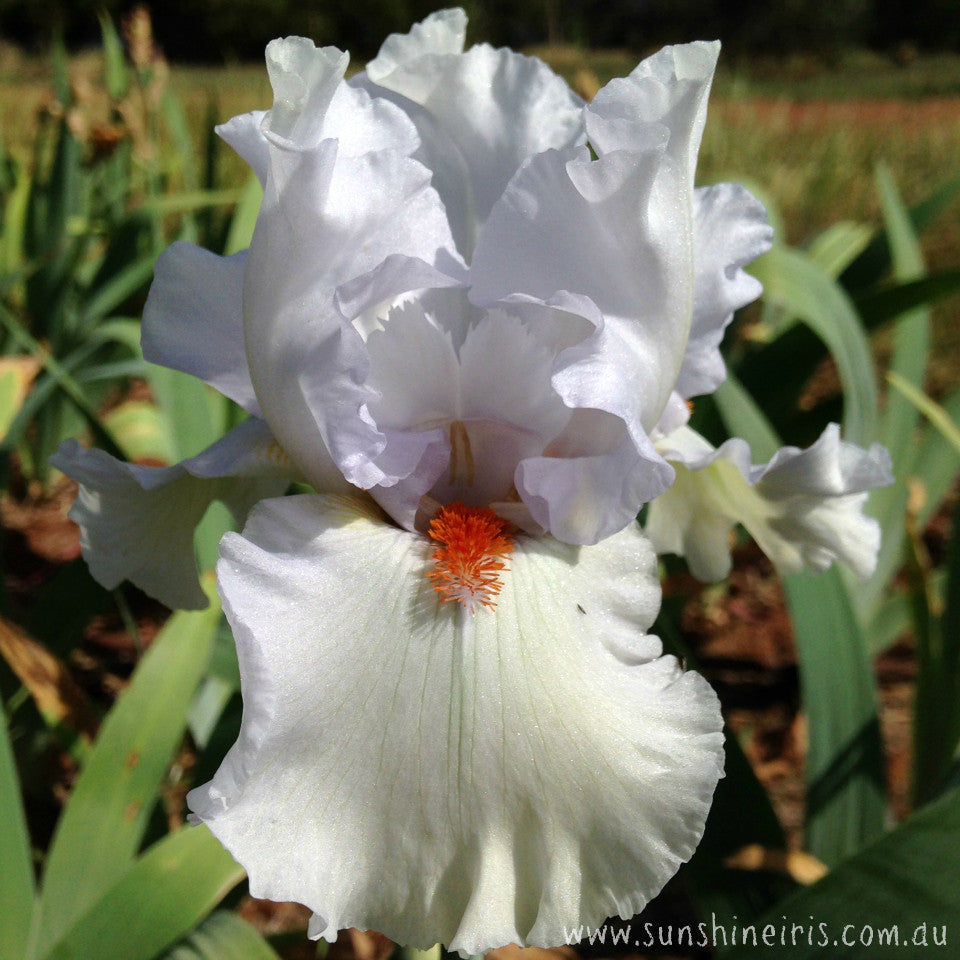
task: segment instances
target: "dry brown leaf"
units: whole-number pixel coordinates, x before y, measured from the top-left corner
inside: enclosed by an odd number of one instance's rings
[[[352,928],[339,931],[337,939],[331,946],[327,954],[327,960],[388,960],[394,950],[394,943],[381,934],[374,931],[362,931]]]
[[[560,947],[548,949],[534,947],[522,948],[514,944],[490,951],[486,955],[486,960],[576,960],[578,954],[570,947]]]
[[[810,854],[802,851],[789,851],[765,848],[757,844],[751,844],[739,850],[724,861],[724,865],[730,868],[746,870],[765,870],[788,875],[801,885],[809,885],[815,883],[828,873],[827,866]]]
[[[595,97],[601,86],[600,82],[596,74],[588,68],[581,66],[576,71],[572,82],[572,86],[576,93],[580,95],[584,100],[590,101]]]
[[[37,356],[0,356],[0,379],[4,384],[4,393],[9,390],[8,403],[0,409],[0,440],[4,437],[11,424],[25,401],[34,380],[43,365]]]
[[[0,616],[0,653],[33,697],[41,713],[72,728],[87,742],[91,742],[97,732],[98,722],[96,716],[85,694],[72,678],[65,664],[16,625]]]

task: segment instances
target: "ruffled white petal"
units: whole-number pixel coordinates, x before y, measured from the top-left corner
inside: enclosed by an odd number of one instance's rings
[[[259,110],[236,116],[215,128],[217,134],[236,151],[241,158],[252,168],[262,186],[266,181],[269,159],[268,143],[262,131],[262,123],[267,111]]]
[[[593,162],[585,150],[564,154],[552,151],[536,156],[517,174],[491,215],[480,238],[471,269],[472,301],[485,307],[510,298],[552,302],[560,292],[588,300],[646,370],[643,378],[631,381],[630,390],[638,394],[637,405],[652,428],[675,381],[686,342],[693,301],[692,233],[689,226],[690,204],[661,148],[642,154],[619,153]],[[571,302],[571,312],[582,312]]]
[[[672,474],[653,449],[648,434],[655,427],[673,388],[685,349],[693,305],[693,257],[690,198],[676,164],[668,159],[663,141],[643,154],[618,151],[592,162],[585,151],[576,155],[547,152],[532,159],[514,178],[484,227],[472,267],[472,301],[488,307],[499,302],[540,304],[579,315],[592,322],[594,333],[559,354],[553,374],[553,387],[571,409],[598,409],[623,420],[624,439],[633,449],[618,450],[616,466],[628,468],[620,483],[613,483],[615,498],[598,503],[593,521],[581,509],[576,527],[560,527],[560,519],[573,517],[568,504],[550,503],[551,533],[566,541],[593,542],[631,522],[642,504],[665,489]],[[541,470],[563,472],[567,478],[540,487],[540,496],[572,491],[570,465],[541,463]],[[579,501],[585,489],[582,483],[593,471],[580,470],[575,494]]]
[[[243,279],[247,256],[246,250],[225,258],[189,243],[175,241],[157,260],[153,281],[144,310],[141,336],[144,356],[148,361],[184,372],[202,379],[255,416],[261,416],[250,378],[244,346],[242,306]]]
[[[726,370],[719,348],[725,330],[735,311],[757,298],[762,291],[761,284],[743,270],[744,266],[771,249],[773,234],[763,205],[739,184],[725,183],[696,190],[694,194],[694,234],[695,298],[691,331],[675,390],[684,399],[713,392],[726,378]]]
[[[587,297],[634,352],[646,371],[642,380],[632,385],[647,392],[642,401],[644,427],[652,429],[676,382],[690,329],[694,299],[693,176],[719,44],[700,43],[667,48],[640,64],[630,76],[607,84],[585,109],[587,134],[599,159],[591,162],[585,152],[545,153],[531,159],[513,180],[484,228],[473,262],[474,301],[481,304],[519,295],[545,302],[560,292]]]
[[[392,36],[367,68],[367,79],[378,88],[398,96],[417,127],[423,145],[417,155],[434,172],[434,183],[445,204],[457,244],[464,256],[471,255],[477,232],[512,176],[526,158],[550,148],[563,148],[583,141],[582,102],[543,62],[507,50],[478,45],[461,54],[465,21],[462,11],[443,11],[418,24],[407,36]]]
[[[326,496],[263,502],[253,513],[244,534],[225,537],[219,573],[225,607],[237,639],[243,681],[244,715],[240,737],[212,782],[191,792],[187,802],[248,871],[253,895],[307,903],[319,916],[312,930],[327,936],[347,925],[380,930],[397,942],[424,947],[437,941],[471,954],[511,942],[557,946],[569,926],[637,912],[694,850],[722,767],[721,721],[715,697],[701,677],[682,671],[645,632],[660,602],[653,555],[635,527],[592,548],[567,547],[549,539],[518,539],[496,608],[468,615],[454,604],[440,604],[424,575],[430,550],[426,540],[386,524],[360,502]]]
[[[342,66],[319,51],[297,47],[272,75],[282,115],[265,117],[270,157],[265,195],[250,251],[244,288],[244,333],[251,375],[263,413],[284,448],[318,487],[313,465],[329,451],[349,481],[363,487],[396,480],[372,464],[387,442],[360,410],[373,394],[364,386],[367,358],[360,332],[339,311],[336,293],[345,284],[357,303],[385,290],[395,294],[405,275],[414,290],[423,284],[425,265],[440,277],[440,264],[457,261],[441,203],[430,185],[430,172],[403,154],[416,146],[415,130],[397,107],[342,84]],[[388,278],[369,279],[392,256]],[[350,133],[349,118],[364,133]],[[325,104],[328,113],[314,116]],[[353,280],[364,286],[349,288]]]
[[[665,47],[639,64],[627,77],[613,79],[599,91],[586,109],[586,129],[591,144],[600,157],[617,150],[642,151],[666,133],[668,140],[667,153],[679,164],[692,188],[698,152],[706,119],[708,96],[720,49],[720,42],[699,42]]]
[[[666,490],[673,479],[673,471],[643,432],[631,436],[620,419],[598,409],[576,409],[566,429],[544,452],[544,456],[527,458],[518,467],[516,483],[519,494],[539,528],[566,543],[594,544],[621,529],[635,519],[639,506]]]
[[[216,128],[217,132],[251,166],[261,183],[265,185],[270,164],[270,142],[294,149],[314,149],[324,139],[337,139],[341,155],[356,156],[369,151],[390,148],[409,154],[417,148],[416,130],[402,112],[386,102],[372,103],[368,93],[342,82],[350,56],[334,47],[318,48],[308,38],[288,37],[271,41],[266,48],[266,63],[274,94],[274,102],[270,111],[255,111],[235,117]]]
[[[528,301],[559,306],[592,320],[596,329],[594,336],[561,356],[554,384],[569,406],[601,409],[622,418],[641,458],[649,444],[639,437],[655,427],[676,383],[688,339],[694,302],[692,160],[700,134],[716,50],[698,47],[692,51],[677,50],[668,70],[643,65],[621,84],[607,86],[586,109],[588,135],[599,157],[592,161],[586,151],[546,152],[534,157],[516,174],[482,230],[472,265],[472,301],[488,306],[499,301]],[[595,375],[602,366],[618,371],[613,380]]]
[[[246,421],[194,458],[163,468],[124,463],[97,449],[84,449],[75,439],[64,441],[49,462],[81,484],[69,516],[80,526],[82,552],[94,578],[110,590],[126,579],[171,608],[200,609],[209,603],[199,583],[193,544],[194,531],[211,503],[216,500],[224,502],[240,525],[254,504],[263,498],[280,495],[297,473],[262,421]]]
[[[265,59],[274,97],[273,105],[264,117],[263,130],[274,137],[309,148],[314,147],[323,139],[323,129],[331,102],[344,76],[350,55],[333,47],[319,48],[306,37],[288,37],[271,41],[267,46]]]
[[[549,384],[553,354],[541,344],[520,317],[492,311],[468,328],[463,342],[456,351],[452,334],[424,312],[420,303],[411,302],[392,311],[384,329],[373,332],[366,341],[371,363],[367,382],[380,395],[367,406],[377,428],[387,436],[387,444],[376,462],[382,469],[387,459],[397,464],[398,451],[406,447],[412,457],[427,451],[432,466],[403,477],[399,468],[393,468],[400,482],[371,488],[371,494],[403,526],[412,526],[420,497],[427,493],[438,503],[458,501],[474,506],[498,505],[516,497],[515,477],[518,465],[530,456],[539,456],[564,429],[571,413]],[[397,513],[397,496],[402,496],[403,512]]]
[[[466,35],[467,19],[465,11],[458,7],[435,12],[413,27],[407,34],[392,33],[383,43],[376,58],[368,62],[366,69],[367,75],[376,83],[394,71],[415,61],[428,54],[457,55],[463,52]]]
[[[847,564],[861,579],[869,576],[875,567],[880,540],[879,523],[863,513],[868,491],[893,482],[889,454],[879,443],[866,450],[840,440],[839,427],[831,423],[814,445],[804,450],[789,446],[779,450],[767,465],[752,466],[748,443],[734,438],[716,449],[685,426],[657,443],[660,450],[677,471],[675,486],[651,504],[645,529],[658,552],[685,555],[693,574],[704,581],[723,579],[730,571],[729,532],[740,522],[783,574],[796,573],[805,566],[822,571],[838,560]]]

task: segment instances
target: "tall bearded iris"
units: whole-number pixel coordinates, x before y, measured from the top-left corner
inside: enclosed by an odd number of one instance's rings
[[[329,937],[346,925],[377,929],[403,943],[475,952],[512,942],[555,946],[571,927],[637,913],[696,848],[722,764],[721,722],[716,698],[700,676],[682,671],[647,631],[660,605],[654,550],[634,521],[640,505],[667,492],[678,468],[692,475],[723,456],[682,459],[687,397],[714,389],[723,377],[718,344],[732,312],[759,292],[741,268],[771,243],[763,209],[744,189],[730,185],[693,190],[694,168],[718,44],[667,48],[584,104],[539,61],[481,45],[463,53],[465,14],[457,9],[433,15],[405,36],[391,36],[365,72],[345,82],[346,55],[295,37],[272,42],[266,52],[275,101],[271,110],[237,117],[218,130],[258,173],[265,195],[250,250],[227,259],[178,243],[160,258],[143,322],[147,358],[199,376],[244,407],[251,417],[204,454],[164,470],[123,464],[68,443],[56,463],[82,483],[74,515],[93,571],[108,586],[127,577],[172,605],[200,602],[188,535],[211,499],[224,499],[245,527],[222,540],[218,582],[240,657],[244,713],[241,735],[212,781],[189,794],[190,807],[247,869],[255,896],[303,901],[315,911],[312,933]],[[878,453],[849,455],[873,459],[839,490],[841,500],[882,480]],[[291,478],[313,485],[315,495],[277,498]],[[684,538],[670,532],[674,512],[660,515],[659,537],[669,548]]]

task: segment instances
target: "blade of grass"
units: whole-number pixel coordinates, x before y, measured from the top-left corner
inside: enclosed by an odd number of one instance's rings
[[[735,367],[740,379],[770,417],[775,426],[795,437],[801,420],[795,412],[795,402],[808,378],[827,353],[823,344],[806,326],[795,326],[772,342],[748,351]],[[852,295],[864,325],[869,329],[908,310],[955,293],[960,285],[960,270],[947,270],[924,279],[877,289],[877,285],[890,268],[890,251],[886,232],[879,232],[869,246],[841,275],[840,283]],[[960,195],[960,174],[956,174],[910,210],[910,222],[918,235]],[[804,421],[803,428],[810,440],[814,439],[824,424],[819,422],[808,425]]]
[[[42,338],[54,341],[65,321],[65,307],[72,284],[70,280],[72,269],[81,258],[85,240],[71,228],[74,221],[86,222],[88,218],[88,173],[83,164],[82,147],[73,135],[65,118],[60,123],[52,168],[47,181],[34,180],[28,211],[27,251],[29,259],[44,259],[44,266],[29,278],[27,286],[31,312],[36,322],[34,331]]]
[[[145,287],[153,275],[156,253],[150,252],[121,269],[86,297],[80,310],[78,322],[82,329],[89,329],[99,320],[121,305],[141,289]]]
[[[239,202],[243,194],[242,188],[225,188],[217,190],[199,190],[188,192],[170,194],[148,198],[143,204],[143,209],[164,216],[176,213],[195,212],[219,206],[229,206]]]
[[[800,573],[783,579],[794,629],[803,704],[809,723],[809,749],[806,774],[808,788],[805,839],[805,848],[829,866],[834,866],[884,830],[886,784],[873,674],[861,630],[839,571],[835,568],[820,574]]]
[[[151,386],[159,406],[167,421],[176,459],[180,460],[195,455],[213,443],[220,437],[226,420],[228,401],[196,378],[181,372],[151,364],[148,369]]]
[[[102,45],[104,57],[104,81],[108,94],[113,101],[118,101],[126,94],[128,83],[126,67],[122,43],[113,22],[108,13],[103,11],[98,14],[101,31]]]
[[[877,608],[876,613],[864,627],[864,636],[868,645],[868,654],[872,659],[902,636],[910,632],[912,626],[910,597],[903,591],[891,591]],[[928,581],[928,586],[933,600],[932,609],[943,609],[947,578],[945,569],[939,568],[931,572]]]
[[[184,730],[189,706],[206,666],[217,630],[219,609],[215,592],[209,589],[211,605],[206,611],[174,613],[138,666],[131,685],[108,714],[57,827],[44,871],[39,928],[43,950],[56,941],[125,871],[141,842],[158,786]]]
[[[713,397],[730,436],[745,438],[750,442],[753,459],[758,463],[770,460],[782,444],[766,418],[753,399],[733,374],[728,373],[726,381],[714,392]]]
[[[93,383],[98,381],[109,380],[113,381],[131,377],[145,377],[148,370],[147,363],[142,360],[121,360],[92,365],[78,372],[75,377],[78,384]],[[106,416],[102,421],[106,424]]]
[[[807,250],[807,256],[832,278],[836,278],[869,244],[873,231],[869,226],[857,222],[841,221],[828,227],[813,240]]]
[[[81,387],[62,364],[40,344],[4,306],[0,303],[0,321],[22,349],[40,359],[45,371],[84,416],[99,445],[118,458],[123,459],[122,451],[110,433],[100,424],[97,411],[86,397]],[[32,407],[25,403],[9,428],[0,449],[6,451],[19,442],[26,429],[29,417],[33,415]]]
[[[924,528],[939,507],[943,499],[949,491],[960,466],[960,453],[939,430],[928,430],[924,436],[919,447],[914,466],[914,473],[923,485],[926,496],[924,502],[917,511],[917,522],[920,529]],[[956,390],[942,403],[942,409],[952,423],[960,423],[960,390]]]
[[[855,309],[843,289],[802,253],[782,246],[776,246],[755,265],[755,274],[764,285],[766,299],[781,304],[789,313],[802,319],[828,347],[835,360],[844,390],[844,426],[847,440],[867,447],[875,439],[877,431],[877,390],[869,344]]]
[[[877,283],[889,270],[891,263],[891,251],[887,233],[878,233],[865,250],[842,274],[841,281],[848,291],[860,291]],[[952,176],[922,200],[909,209],[910,222],[914,233],[920,234],[960,196],[960,173]]]
[[[881,419],[879,438],[890,452],[896,483],[873,493],[866,510],[879,521],[882,534],[876,569],[866,582],[855,587],[853,593],[861,623],[870,617],[902,562],[905,530],[904,518],[907,505],[906,483],[915,453],[915,433],[919,419],[916,408],[899,393],[888,391],[886,408]],[[879,163],[876,170],[876,180],[896,281],[903,282],[921,278],[926,271],[919,242],[913,231],[908,212],[888,168]],[[917,308],[899,317],[893,332],[893,350],[888,369],[898,378],[921,388],[926,375],[931,332],[929,312],[923,308]]]
[[[62,370],[72,373],[105,344],[114,343],[127,348],[138,358],[142,357],[139,342],[139,321],[116,319],[102,324],[82,343],[60,361]],[[3,450],[9,449],[15,444],[26,425],[58,387],[57,379],[48,376],[34,383],[31,390],[18,408],[19,413],[15,420],[7,423],[2,438]],[[77,376],[78,386],[81,381]]]
[[[126,401],[105,414],[104,421],[117,438],[129,460],[144,462],[174,463],[176,459],[174,455],[167,422],[155,405],[146,401]]]
[[[3,866],[0,870],[0,960],[21,960],[26,956],[35,899],[31,853],[16,767],[8,733],[7,721],[4,712],[0,709],[0,862]]]
[[[200,188],[200,176],[194,159],[195,149],[188,122],[179,100],[173,90],[168,87],[163,93],[160,104],[164,122],[172,140],[176,157],[180,160],[182,178],[185,188],[189,191],[194,191]]]
[[[255,175],[251,174],[247,179],[231,220],[223,254],[228,256],[248,247],[252,239],[253,231],[262,201],[263,191],[259,181]]]
[[[190,931],[244,877],[244,872],[204,825],[182,829],[155,844],[124,872],[60,934],[51,947],[38,955],[38,960],[72,960],[95,957],[99,960],[150,960]]]
[[[917,671],[913,710],[913,759],[911,793],[914,807],[919,807],[936,795],[952,759],[954,746],[951,735],[953,705],[947,698],[956,699],[956,666],[946,654],[930,580],[932,572],[930,559],[912,517],[908,516],[908,547],[905,568],[909,585]]]
[[[921,306],[934,304],[941,300],[960,294],[960,268],[949,268],[922,278],[875,287],[855,298],[853,302],[866,327],[871,329],[888,320]]]
[[[28,204],[32,183],[32,178],[25,165],[15,162],[16,182],[12,191],[6,195],[0,232],[0,274],[7,275],[17,274],[24,268],[25,262],[24,247]]]
[[[918,670],[914,702],[914,768],[913,795],[914,805],[919,806],[936,797],[943,788],[955,756],[960,738],[960,533],[960,506],[954,509],[952,533],[947,562],[946,607],[942,615],[932,580],[932,566],[924,544],[914,523],[910,523],[910,546],[907,568],[913,602]]]
[[[235,914],[224,910],[218,910],[213,913],[192,933],[188,939],[166,955],[165,960],[234,960],[239,957],[245,960],[279,960],[279,956],[265,939],[249,924]]]
[[[917,387],[895,371],[891,371],[886,375],[887,382],[924,416],[956,452],[960,454],[960,429],[945,408],[938,404]]]
[[[838,956],[852,960],[875,960],[896,956],[920,957],[930,953],[948,956],[947,935],[953,933],[960,908],[960,845],[955,841],[960,832],[960,791],[954,791],[914,816],[827,875],[824,879],[779,904],[754,926],[758,944],[720,951],[724,960],[754,960],[761,955],[767,960],[817,960]],[[762,934],[769,928],[767,940]]]
[[[954,756],[960,751],[960,501],[957,502],[952,519],[951,538],[947,562],[947,581],[944,610],[941,620],[941,631],[943,646],[942,656],[944,663],[944,684],[946,688],[947,704],[952,714],[948,729],[948,736],[952,739]]]
[[[879,164],[876,173],[877,185],[892,257],[894,277],[899,282],[921,279],[926,271],[919,242],[910,223],[909,214],[886,165]],[[898,378],[905,379],[921,389],[926,374],[930,339],[930,319],[928,310],[918,308],[902,316],[894,330],[893,352],[889,368]],[[917,423],[916,409],[902,397],[891,395],[888,400],[882,423],[880,439],[889,450],[895,466],[906,461],[906,451],[912,446],[912,435]]]

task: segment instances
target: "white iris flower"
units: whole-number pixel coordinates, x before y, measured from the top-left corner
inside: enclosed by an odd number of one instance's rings
[[[207,503],[222,498],[245,527],[222,540],[218,582],[239,652],[245,713],[240,737],[213,780],[189,794],[189,806],[247,869],[254,896],[302,901],[315,912],[312,933],[328,937],[344,926],[378,929],[401,943],[476,952],[508,943],[557,945],[571,928],[637,912],[696,849],[723,762],[721,720],[715,695],[699,675],[684,672],[647,632],[660,603],[655,552],[634,520],[640,506],[670,489],[677,455],[665,438],[684,428],[687,396],[714,389],[724,376],[718,345],[731,314],[760,291],[740,268],[768,248],[771,234],[761,205],[739,186],[692,187],[717,43],[666,48],[584,104],[541,61],[481,45],[464,52],[465,15],[449,9],[388,40],[364,73],[345,82],[346,54],[295,37],[266,48],[274,107],[232,119],[218,131],[255,169],[265,190],[251,249],[227,259],[179,242],[161,256],[143,320],[147,359],[199,376],[246,408],[251,418],[201,455],[165,470],[120,464],[104,454],[65,443],[55,463],[82,484],[74,512],[93,573],[108,587],[127,578],[175,607],[202,605],[189,538]],[[693,517],[660,513],[658,541],[671,550],[690,542]],[[311,484],[317,494],[281,498],[291,478]]]

